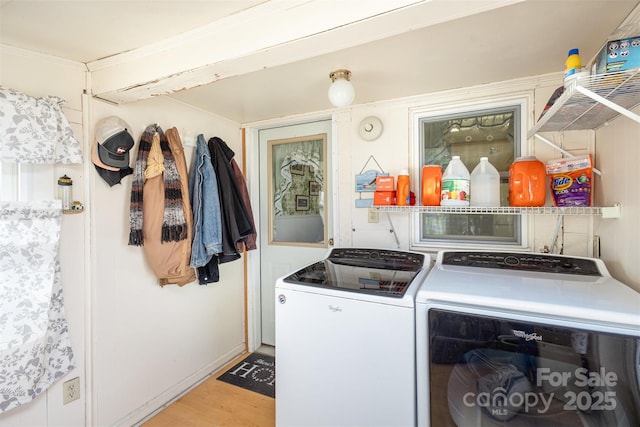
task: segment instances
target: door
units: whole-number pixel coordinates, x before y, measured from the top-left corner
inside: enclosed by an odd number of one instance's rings
[[[259,130],[258,136],[260,149],[260,234],[261,250],[260,271],[261,329],[262,343],[275,346],[275,316],[274,301],[275,283],[277,278],[324,257],[333,238],[331,196],[332,192],[331,161],[332,122],[330,118],[307,123],[287,125]]]

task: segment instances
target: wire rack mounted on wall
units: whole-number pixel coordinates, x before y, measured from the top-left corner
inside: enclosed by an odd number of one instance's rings
[[[607,207],[583,207],[579,206],[565,207],[555,207],[551,206],[535,207],[466,207],[444,206],[374,206],[373,209],[382,212],[402,212],[444,214],[494,214],[517,215],[527,214],[542,215],[592,215],[601,216],[604,218],[616,218],[620,217],[620,204],[614,204],[613,206]]]

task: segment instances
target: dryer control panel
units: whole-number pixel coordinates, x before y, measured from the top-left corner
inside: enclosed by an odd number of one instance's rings
[[[557,256],[545,254],[533,253],[489,252],[473,252],[453,251],[443,253],[442,258],[442,265],[489,268],[511,270],[561,274],[569,274],[591,276],[602,276],[597,264],[594,260],[580,258]]]

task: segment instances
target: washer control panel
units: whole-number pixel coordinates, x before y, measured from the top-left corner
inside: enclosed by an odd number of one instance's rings
[[[363,267],[392,269],[402,271],[417,271],[424,267],[425,259],[426,255],[408,252],[383,249],[347,248],[334,248],[327,259],[335,263]]]
[[[557,256],[545,254],[531,253],[487,252],[456,252],[444,252],[442,258],[442,265],[488,268],[549,273],[556,273],[593,276],[602,276],[597,264],[594,260],[579,258]]]

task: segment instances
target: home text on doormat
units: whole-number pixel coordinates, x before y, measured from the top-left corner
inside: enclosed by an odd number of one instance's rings
[[[250,355],[218,377],[217,379],[273,398],[275,397],[275,361],[274,357],[257,353],[251,353]]]

